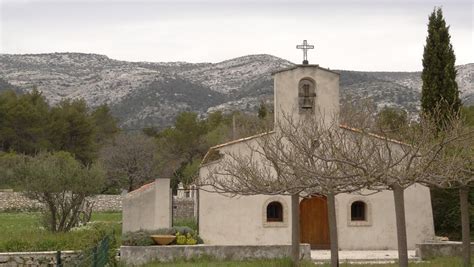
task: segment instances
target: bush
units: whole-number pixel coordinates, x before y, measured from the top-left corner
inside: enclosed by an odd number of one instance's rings
[[[138,231],[125,233],[122,237],[122,245],[129,246],[149,246],[154,245],[154,241],[150,238],[150,234],[148,231],[140,230]]]
[[[202,240],[193,229],[183,226],[184,227],[163,228],[151,231],[143,230],[136,231],[123,234],[122,239],[122,245],[131,246],[149,246],[154,245],[154,242],[150,236],[153,235],[176,235],[176,240],[172,244],[185,245],[189,245],[202,244],[203,242]]]
[[[181,233],[179,234],[187,235],[188,233],[193,234],[195,233],[195,231],[189,227],[185,226],[176,226],[172,228],[175,230],[175,231]]]
[[[186,226],[194,230],[195,231],[197,231],[197,222],[195,218],[179,218],[174,220],[173,225],[175,227],[179,227]]]
[[[15,168],[15,174],[25,189],[26,196],[43,204],[45,208],[42,215],[45,228],[53,232],[66,232],[81,223],[85,223],[89,221],[92,210],[92,206],[86,201],[86,197],[94,194],[101,188],[104,174],[101,168],[97,165],[86,167],[76,160],[69,153],[63,152],[56,152],[54,153],[41,153],[34,157],[26,157],[24,161]]]

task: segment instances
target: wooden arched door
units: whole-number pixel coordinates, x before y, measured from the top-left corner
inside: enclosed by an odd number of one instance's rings
[[[309,243],[312,249],[329,249],[330,247],[328,216],[327,202],[326,197],[320,196],[314,196],[312,197],[303,199],[300,203],[300,237],[301,243]]]

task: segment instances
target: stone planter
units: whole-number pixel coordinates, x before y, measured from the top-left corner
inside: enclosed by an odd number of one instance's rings
[[[168,245],[174,241],[176,237],[177,236],[171,235],[151,235],[150,237],[154,240],[156,244],[161,245]]]

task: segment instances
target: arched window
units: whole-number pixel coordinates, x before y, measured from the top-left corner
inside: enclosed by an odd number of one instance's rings
[[[366,204],[362,201],[356,201],[352,203],[351,208],[351,221],[365,221],[367,220],[366,211]]]
[[[266,216],[267,222],[283,222],[283,208],[281,203],[277,201],[273,201],[268,204],[266,210]]]
[[[309,79],[306,78],[301,80],[300,81],[298,85],[298,86],[299,108],[300,112],[313,112],[314,108],[314,100],[316,95],[315,92],[315,85],[313,81]]]

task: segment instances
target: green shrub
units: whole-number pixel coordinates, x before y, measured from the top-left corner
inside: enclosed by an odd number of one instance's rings
[[[197,222],[195,218],[178,218],[173,221],[173,226],[175,227],[179,227],[186,226],[194,230],[195,231],[197,231]]]
[[[183,234],[179,234],[181,233],[177,232],[176,237],[176,244],[179,245],[185,245],[187,240],[185,235]]]
[[[160,228],[160,229],[152,231],[148,231],[151,233],[149,234],[160,235],[176,235],[177,232],[176,229],[172,228]]]
[[[172,244],[185,245],[189,245],[202,244],[203,242],[202,240],[193,229],[184,226],[184,227],[163,228],[151,231],[141,230],[138,231],[125,233],[122,237],[122,245],[131,246],[149,246],[154,245],[154,242],[150,236],[153,235],[175,235],[176,237]]]
[[[189,227],[185,226],[176,226],[172,228],[175,230],[175,231],[180,233],[184,235],[187,235],[188,233],[193,234],[195,233],[195,231]]]
[[[197,243],[197,241],[195,237],[188,233],[186,236],[186,240],[187,238],[186,243],[188,245],[196,245]]]
[[[150,234],[148,231],[141,230],[139,231],[125,233],[122,237],[122,245],[131,246],[149,246],[154,245],[154,241],[151,239]]]

